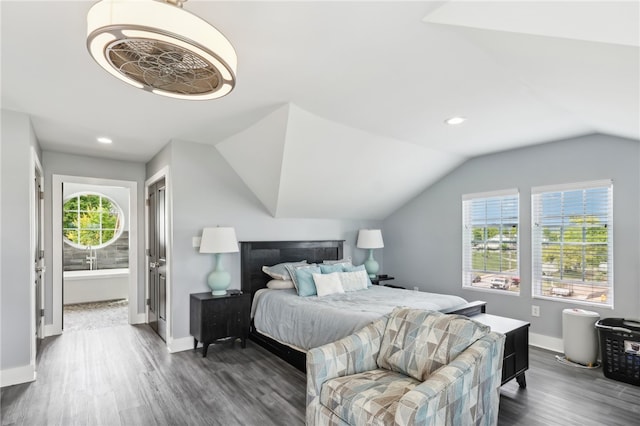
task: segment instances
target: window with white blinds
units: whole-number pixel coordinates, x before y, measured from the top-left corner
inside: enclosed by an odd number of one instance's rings
[[[612,307],[613,303],[613,225],[612,202],[613,186],[610,180],[563,185],[548,186],[532,188],[532,279],[533,297]]]
[[[508,190],[464,195],[462,200],[463,210],[463,287],[490,289],[519,294],[520,277],[519,272],[519,242],[518,232],[519,210],[519,196],[517,188]]]

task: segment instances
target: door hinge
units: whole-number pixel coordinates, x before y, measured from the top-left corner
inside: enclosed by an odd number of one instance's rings
[[[148,256],[152,255],[151,254],[151,252],[149,248],[145,249],[145,254]]]
[[[40,259],[44,258],[45,255],[45,251],[44,250],[40,250],[39,253],[39,257]]]
[[[147,298],[146,301],[146,305],[149,306],[150,306],[150,302],[151,302],[150,298]]]
[[[146,206],[150,206],[150,200],[148,197],[145,201]]]
[[[40,200],[44,200],[45,196],[44,192],[42,191],[40,191],[39,194],[39,198]]]
[[[41,317],[45,316],[45,311],[44,309],[40,309],[40,315]]]

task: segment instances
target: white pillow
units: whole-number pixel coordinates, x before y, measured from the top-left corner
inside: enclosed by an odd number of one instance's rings
[[[363,290],[368,288],[368,276],[366,270],[359,270],[361,271],[349,272],[345,272],[337,273],[341,281],[344,291],[347,292]]]
[[[291,280],[285,280],[271,279],[267,284],[267,288],[272,289],[287,289],[294,288],[293,281]]]
[[[345,292],[342,286],[340,278],[337,272],[333,273],[327,274],[320,274],[314,273],[312,274],[314,282],[316,286],[317,294],[320,297],[326,296],[332,294],[341,293]]]

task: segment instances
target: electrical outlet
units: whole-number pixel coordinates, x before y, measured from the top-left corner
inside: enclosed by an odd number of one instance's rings
[[[534,317],[539,317],[540,315],[540,307],[536,305],[532,305],[531,308],[531,315]]]

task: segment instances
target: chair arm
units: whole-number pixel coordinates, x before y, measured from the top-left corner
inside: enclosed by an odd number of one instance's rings
[[[306,414],[307,425],[316,424],[316,414],[319,408],[319,399],[322,386],[326,381],[338,377],[355,374],[377,368],[377,359],[383,334],[387,323],[387,317],[383,317],[351,335],[331,343],[307,351],[306,365],[307,377],[307,405]]]
[[[451,362],[437,370],[424,382],[405,394],[399,402],[395,417],[395,425],[431,425],[435,426],[482,425],[496,425],[499,405],[499,391],[501,383],[503,355],[505,336],[495,332],[491,332],[475,342]]]

